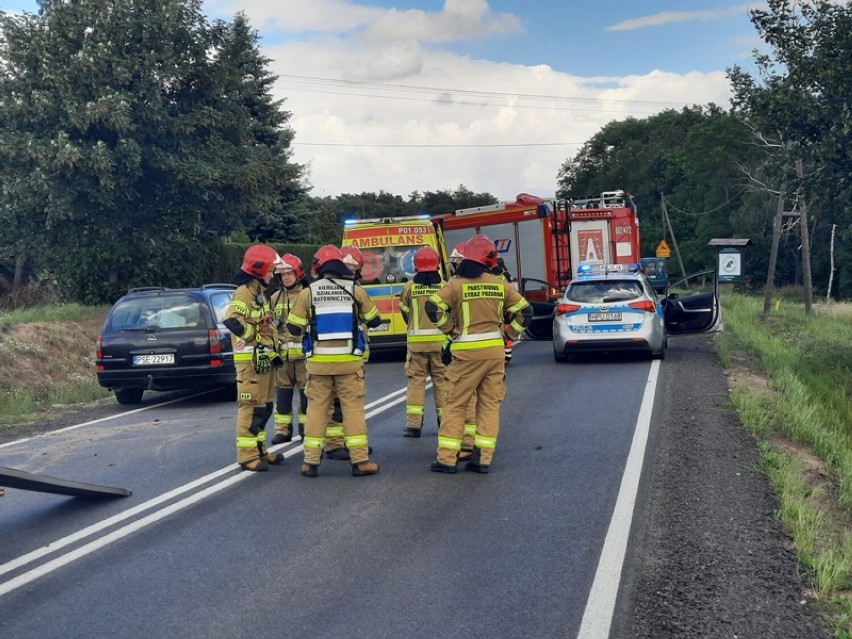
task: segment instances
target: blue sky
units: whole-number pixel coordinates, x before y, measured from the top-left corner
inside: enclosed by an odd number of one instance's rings
[[[560,165],[607,122],[630,116],[642,118],[664,109],[713,102],[727,107],[730,90],[724,71],[737,63],[751,71],[752,49],[761,46],[747,12],[765,3],[675,0],[571,2],[556,0],[380,0],[204,0],[209,16],[228,18],[243,10],[260,34],[264,54],[273,60],[269,68],[279,76],[275,91],[292,115],[290,123],[295,131],[294,160],[307,165],[314,195],[387,191],[404,197],[416,190],[454,189],[459,185],[509,201],[522,192],[552,197]],[[38,10],[34,0],[0,0],[0,9],[10,12]],[[631,190],[630,184],[611,186]]]

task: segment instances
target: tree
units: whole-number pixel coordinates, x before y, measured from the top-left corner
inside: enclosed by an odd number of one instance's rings
[[[201,12],[201,0],[92,0],[72,2],[41,0],[39,15],[0,16],[0,182],[0,210],[5,242],[47,254],[65,289],[79,301],[100,302],[112,299],[134,283],[173,285],[195,283],[205,278],[198,258],[211,245],[261,212],[272,214],[288,196],[298,197],[301,168],[288,162],[291,134],[283,127],[289,117],[269,96],[270,77],[262,71],[266,60],[256,53],[256,37],[240,15],[231,26],[223,22],[208,23]]]

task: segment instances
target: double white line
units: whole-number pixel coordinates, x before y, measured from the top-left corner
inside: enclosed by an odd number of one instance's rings
[[[0,597],[74,561],[205,499],[253,475],[250,471],[231,474],[241,468],[235,463],[172,490],[143,503],[19,557],[0,566],[0,576],[9,573],[149,510],[222,477],[227,476],[216,483],[98,538],[0,584]],[[402,388],[365,405],[366,418],[377,415],[406,400],[406,388]],[[292,446],[282,454],[287,458],[300,453],[304,448],[299,442],[296,446],[284,444],[270,448],[272,452]],[[427,388],[431,387],[431,382],[427,382]],[[83,424],[68,428],[79,428]],[[127,416],[126,412],[119,416]]]

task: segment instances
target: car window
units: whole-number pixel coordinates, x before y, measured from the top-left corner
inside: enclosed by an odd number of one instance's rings
[[[197,327],[204,323],[200,301],[196,297],[185,294],[173,294],[160,296],[142,297],[132,297],[118,302],[114,307],[110,317],[110,328],[114,330],[138,330]]]
[[[233,295],[233,291],[224,291],[211,294],[211,302],[214,308],[217,324],[223,324],[227,310]]]
[[[644,292],[640,282],[633,280],[610,280],[586,281],[576,281],[571,284],[566,292],[566,301],[595,304],[634,300],[643,296]]]

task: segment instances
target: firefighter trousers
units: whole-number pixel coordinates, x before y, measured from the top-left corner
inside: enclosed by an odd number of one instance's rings
[[[462,445],[468,408],[473,397],[476,401],[476,432],[474,438],[474,445],[479,451],[479,464],[490,465],[493,456],[499,431],[499,417],[501,404],[505,396],[505,363],[502,357],[498,359],[474,360],[454,360],[448,368],[445,390],[444,413],[438,436],[437,461],[442,464],[452,466],[456,464]]]
[[[443,412],[443,391],[446,381],[446,371],[447,367],[442,363],[440,351],[430,352],[413,352],[409,351],[406,358],[405,373],[408,380],[406,406],[407,427],[418,429],[422,428],[425,411],[425,388],[427,377],[431,377],[433,384],[433,392],[438,423],[440,424]]]
[[[253,461],[266,454],[266,425],[273,412],[273,401],[275,389],[275,372],[257,373],[250,362],[239,362],[235,364],[237,381],[237,412],[236,431],[237,463],[244,463]]]
[[[289,435],[294,434],[293,429],[297,423],[301,425],[303,430],[306,419],[307,399],[304,391],[307,379],[306,364],[304,359],[285,361],[283,365],[275,370],[276,384],[276,394],[274,420],[276,434]],[[293,418],[294,399],[295,391],[298,391],[299,401],[298,421]]]
[[[308,399],[307,423],[305,428],[304,455],[305,464],[319,465],[325,443],[327,426],[335,395],[339,398],[343,417],[343,433],[345,445],[349,452],[352,465],[368,461],[368,451],[367,428],[364,411],[365,391],[365,379],[363,367],[355,372],[337,375],[310,374],[306,391]]]

